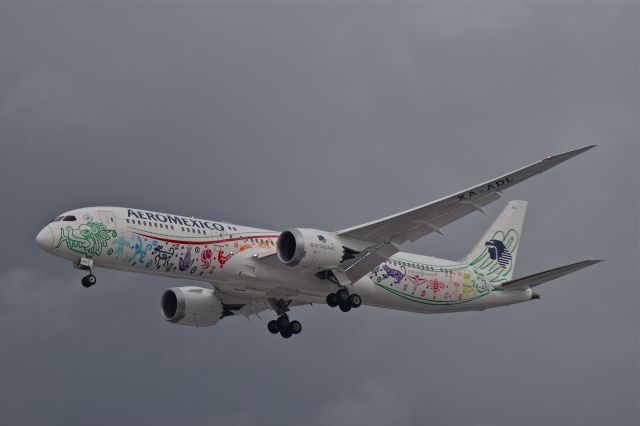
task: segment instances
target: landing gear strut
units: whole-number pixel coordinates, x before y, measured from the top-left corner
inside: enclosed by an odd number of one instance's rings
[[[290,321],[287,312],[289,311],[288,306],[291,301],[273,299],[269,299],[269,302],[278,315],[277,319],[268,322],[267,327],[270,333],[275,334],[279,334],[284,338],[289,338],[293,335],[299,334],[302,330],[302,327],[300,322],[296,320]]]
[[[337,293],[330,293],[326,298],[326,303],[331,307],[339,307],[340,311],[347,312],[353,308],[357,308],[362,305],[362,300],[360,296],[356,293],[350,294],[346,288],[341,288],[335,292]]]

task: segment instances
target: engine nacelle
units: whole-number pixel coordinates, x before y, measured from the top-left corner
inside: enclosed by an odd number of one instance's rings
[[[213,326],[222,318],[224,309],[222,303],[215,294],[213,290],[192,286],[171,288],[163,293],[161,300],[161,311],[163,316],[167,321],[181,325],[202,326]]]
[[[277,248],[277,254],[279,259],[282,263],[291,267],[297,267],[301,269],[327,270],[338,266],[345,258],[346,249],[351,253],[355,252],[344,248],[339,238],[334,233],[312,229],[297,228],[282,232],[278,239]]]

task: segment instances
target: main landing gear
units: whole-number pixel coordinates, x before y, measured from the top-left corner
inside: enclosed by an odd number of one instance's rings
[[[288,316],[283,315],[274,320],[269,321],[267,325],[268,330],[273,334],[279,334],[284,338],[289,338],[293,335],[301,333],[302,328],[301,323],[296,320],[290,321]]]
[[[276,299],[270,298],[268,301],[278,316],[276,320],[269,321],[267,325],[268,330],[273,334],[279,334],[284,338],[289,338],[293,335],[297,335],[303,330],[300,322],[296,320],[290,321],[289,317],[287,313],[289,311],[288,306],[291,302],[281,299]]]
[[[347,312],[354,308],[354,309],[360,307],[362,303],[361,297],[357,293],[350,294],[346,288],[341,288],[335,293],[330,293],[326,298],[326,303],[331,307],[338,307],[343,312]]]

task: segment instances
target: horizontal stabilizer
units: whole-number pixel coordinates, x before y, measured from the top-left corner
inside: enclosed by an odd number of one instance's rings
[[[586,260],[583,261],[549,270],[524,277],[509,281],[502,284],[500,288],[516,289],[534,287],[555,279],[603,261],[601,260]]]

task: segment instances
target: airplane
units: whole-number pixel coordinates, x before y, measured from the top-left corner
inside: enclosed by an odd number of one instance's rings
[[[297,228],[277,232],[229,223],[123,207],[93,207],[70,210],[58,216],[37,234],[36,242],[45,251],[73,262],[73,267],[87,271],[81,282],[84,287],[91,287],[98,281],[92,271],[96,267],[151,274],[206,283],[206,288],[192,285],[170,288],[162,294],[160,304],[162,317],[171,323],[194,326],[213,326],[227,316],[257,316],[264,311],[273,311],[276,317],[267,323],[268,332],[288,338],[301,332],[302,323],[289,317],[290,308],[303,305],[326,304],[345,312],[365,305],[421,313],[438,313],[481,310],[539,299],[534,287],[602,261],[586,260],[523,277],[513,279],[514,265],[518,254],[527,201],[511,201],[464,258],[457,261],[401,252],[397,245],[415,241],[432,233],[443,234],[442,228],[476,211],[483,213],[486,206],[502,197],[503,191],[594,147],[593,145],[546,158],[519,169],[432,202],[373,221],[337,231]]]

